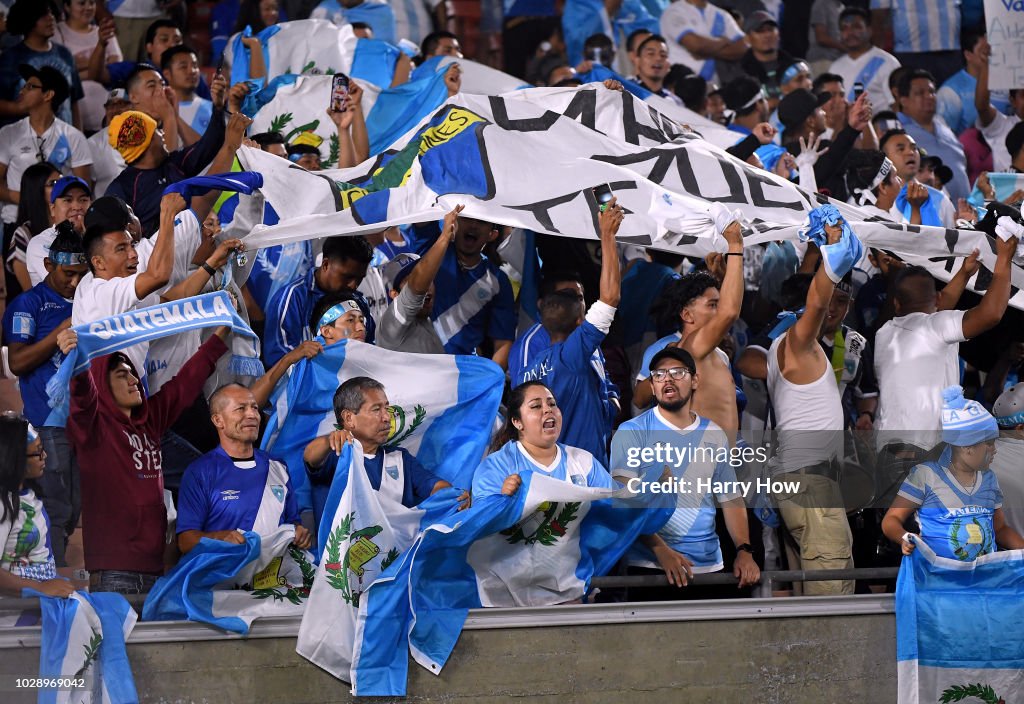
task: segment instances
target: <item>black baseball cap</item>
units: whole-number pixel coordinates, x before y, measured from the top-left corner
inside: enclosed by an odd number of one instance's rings
[[[56,108],[64,103],[71,93],[67,81],[61,72],[50,66],[45,66],[37,68],[28,64],[21,64],[18,68],[19,75],[26,81],[30,78],[37,78],[45,91],[54,91],[54,97],[50,103]]]
[[[655,369],[660,362],[665,359],[673,359],[684,365],[692,374],[696,373],[696,367],[695,362],[691,354],[687,350],[671,345],[664,348],[655,354],[651,360],[649,367],[651,370]]]
[[[131,213],[126,203],[118,197],[112,196],[104,196],[95,200],[88,209],[84,217],[84,221],[86,229],[96,226],[100,226],[107,232],[126,230],[131,218]]]
[[[769,24],[778,27],[778,20],[768,12],[763,10],[759,10],[748,15],[744,22],[743,28],[745,33],[748,33],[760,30],[764,25]]]
[[[797,89],[782,98],[778,106],[778,116],[781,123],[787,128],[794,128],[801,124],[817,109],[821,107],[831,99],[831,94],[826,92],[816,95],[805,89]]]

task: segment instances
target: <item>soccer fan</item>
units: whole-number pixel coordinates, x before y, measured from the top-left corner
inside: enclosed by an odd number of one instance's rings
[[[847,91],[846,97],[852,103],[856,98],[853,91],[858,82],[867,95],[873,109],[877,112],[889,109],[893,102],[888,83],[891,73],[901,65],[895,57],[872,43],[871,15],[864,8],[849,6],[844,8],[839,17],[839,29],[844,55],[834,60],[827,72],[840,76]]]
[[[705,0],[674,0],[663,12],[660,19],[661,34],[672,40],[668,43],[670,63],[685,65],[710,82],[719,83],[716,61],[739,61],[748,49],[744,33],[729,13]]]

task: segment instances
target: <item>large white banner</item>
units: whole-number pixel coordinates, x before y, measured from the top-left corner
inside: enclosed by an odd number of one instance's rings
[[[1024,0],[985,0],[984,4],[987,27],[987,39],[992,48],[989,76],[989,88],[993,90],[1024,88]]]
[[[927,267],[939,278],[949,280],[965,256],[979,248],[983,267],[969,285],[978,292],[986,289],[995,260],[994,244],[983,232],[895,224],[868,214],[855,207],[804,191],[793,183],[734,158],[627,93],[590,85],[584,88],[523,90],[500,96],[455,95],[387,151],[354,169],[308,173],[275,157],[243,148],[239,156],[244,166],[264,173],[263,194],[283,219],[279,226],[255,228],[246,241],[253,248],[329,235],[377,231],[388,225],[434,220],[461,202],[468,216],[555,235],[596,239],[598,231],[593,188],[607,182],[627,211],[619,236],[623,241],[699,256],[725,245],[714,237],[713,214],[717,207],[739,210],[746,222],[745,239],[751,245],[796,238],[809,210],[832,201],[867,246],[886,250]],[[1015,265],[1012,278],[1016,287],[1024,287],[1024,271]],[[1024,308],[1024,298],[1014,288],[1013,305]]]

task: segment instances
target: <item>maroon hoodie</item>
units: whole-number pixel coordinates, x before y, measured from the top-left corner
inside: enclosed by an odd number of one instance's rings
[[[160,443],[162,435],[193,402],[227,348],[216,334],[205,342],[175,377],[133,411],[130,419],[116,406],[109,386],[108,375],[111,355],[94,360],[90,372],[77,375],[71,382],[72,399],[67,431],[76,451],[81,477],[83,535],[86,570],[119,570],[162,575],[164,569],[163,556],[167,523],[163,494],[162,457]]]

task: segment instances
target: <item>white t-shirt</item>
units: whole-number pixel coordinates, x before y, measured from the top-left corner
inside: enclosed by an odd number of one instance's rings
[[[37,135],[29,124],[29,117],[0,128],[0,162],[7,165],[7,187],[13,191],[20,192],[22,175],[28,167],[41,161],[39,153],[64,175],[70,175],[75,168],[92,164],[92,157],[84,135],[68,123],[57,118],[42,135]],[[12,223],[16,220],[17,204],[5,203],[0,214],[4,223]]]
[[[1008,116],[1000,113],[997,109],[995,119],[986,127],[982,127],[980,119],[976,121],[976,126],[988,143],[992,150],[993,162],[993,171],[998,172],[1005,172],[1009,170],[1012,164],[1012,160],[1006,146],[1005,141],[1007,136],[1014,126],[1020,122],[1020,118],[1016,115]]]
[[[76,59],[82,58],[89,59],[99,41],[98,25],[91,25],[87,31],[81,32],[73,29],[65,22],[58,22],[57,27],[57,34],[53,37],[53,41],[66,47]],[[105,63],[109,63],[121,61],[123,56],[115,35],[108,41],[105,52]]]
[[[672,64],[680,63],[687,66],[710,82],[719,83],[713,60],[706,60],[695,57],[680,43],[685,34],[693,33],[705,37],[723,37],[733,41],[745,35],[728,12],[710,3],[701,9],[685,0],[675,0],[663,12],[660,19],[661,34],[666,38],[669,49],[669,59]]]
[[[989,468],[994,472],[1003,495],[1003,510],[1007,523],[1019,533],[1024,534],[1024,467],[1024,440],[1010,437],[1001,437],[995,442],[996,455]]]
[[[841,56],[831,64],[828,72],[843,76],[843,86],[847,93],[847,99],[852,101],[852,91],[862,72],[871,64],[866,81],[861,80],[875,113],[891,109],[893,100],[887,84],[892,71],[901,66],[900,62],[892,55],[877,47],[872,47],[855,60],[846,55]]]
[[[95,182],[94,189],[94,194],[96,198],[102,197],[111,183],[126,167],[124,159],[119,152],[110,145],[106,129],[102,129],[88,138],[87,143],[93,160],[92,173]]]
[[[44,259],[48,256],[49,248],[56,236],[56,229],[52,226],[31,238],[26,248],[26,265],[32,286],[36,286],[44,280],[48,274],[44,265]]]
[[[371,266],[367,268],[367,273],[357,289],[365,298],[369,306],[371,315],[376,323],[380,321],[388,307],[390,300],[386,286],[379,268]]]
[[[963,333],[964,310],[949,310],[931,314],[914,313],[892,319],[878,330],[875,340],[875,369],[880,391],[877,424],[879,448],[897,441],[929,450],[941,441],[942,389],[959,383],[958,345],[967,339]]]
[[[160,296],[188,276],[190,261],[199,243],[201,236],[200,224],[191,209],[179,214],[175,226],[175,260],[168,286],[139,300],[134,289],[137,277],[146,270],[157,236],[139,243],[139,264],[137,274],[103,281],[88,273],[81,281],[76,292],[72,313],[72,325],[78,325],[130,311],[160,304]],[[138,372],[147,376],[147,383],[150,394],[155,393],[161,385],[174,376],[199,347],[200,331],[191,331],[149,343],[141,343],[124,350]]]

